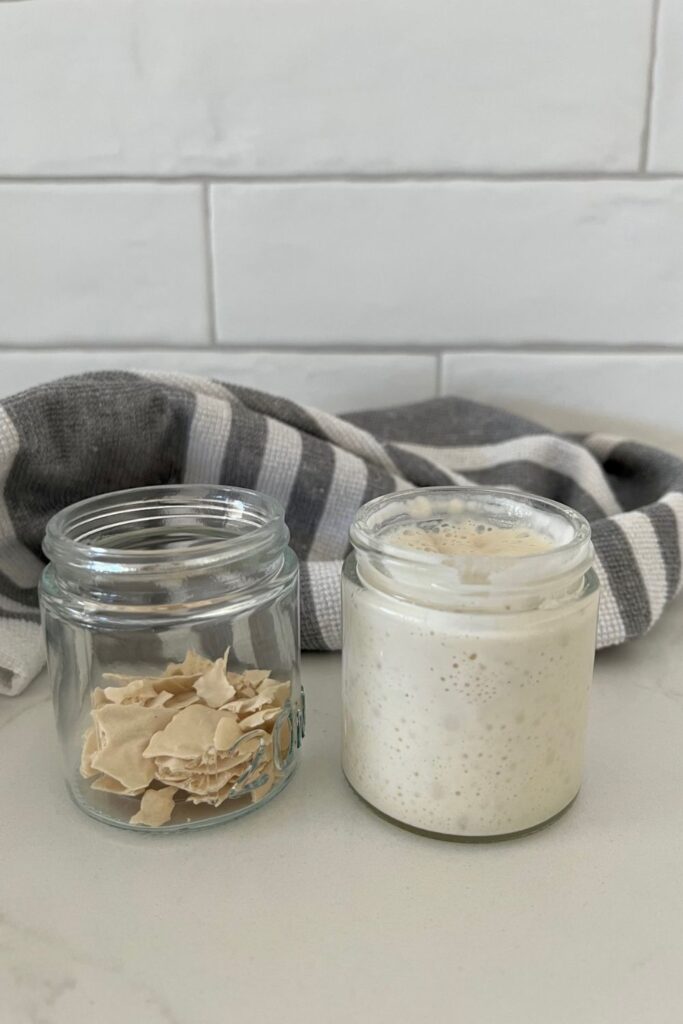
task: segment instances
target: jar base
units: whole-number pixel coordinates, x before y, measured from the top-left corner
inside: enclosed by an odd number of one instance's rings
[[[367,807],[378,817],[390,824],[417,835],[437,840],[465,844],[483,844],[501,842],[522,838],[544,829],[551,825],[566,814],[577,800],[579,791],[574,796],[562,809],[550,817],[534,825],[524,829],[507,833],[492,835],[475,835],[471,836],[443,833],[421,828],[402,821],[378,809],[358,792],[345,774],[346,780],[350,788],[363,804]]]
[[[228,823],[255,811],[267,804],[284,789],[296,771],[297,761],[289,769],[272,787],[268,794],[258,801],[245,803],[243,807],[226,810],[222,807],[217,809],[210,815],[176,823],[172,822],[158,827],[152,827],[134,824],[97,809],[83,799],[78,788],[67,783],[67,790],[72,800],[79,809],[91,818],[108,825],[127,831],[156,836],[201,829]]]

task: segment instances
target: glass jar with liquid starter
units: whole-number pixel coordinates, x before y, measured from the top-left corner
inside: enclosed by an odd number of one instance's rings
[[[396,822],[426,832],[459,839],[499,838],[532,830],[560,815],[574,801],[581,783],[589,692],[592,678],[598,607],[598,586],[588,523],[578,513],[553,501],[497,489],[440,487],[387,495],[371,501],[359,511],[351,531],[353,550],[345,564],[343,578],[343,769],[353,789],[375,809]]]

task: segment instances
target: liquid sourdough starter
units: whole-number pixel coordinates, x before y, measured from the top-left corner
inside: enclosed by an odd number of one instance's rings
[[[543,601],[464,611],[455,591],[452,603],[440,597],[431,605],[426,582],[413,585],[409,558],[392,577],[375,571],[364,557],[344,575],[344,771],[353,788],[379,811],[415,828],[462,837],[495,836],[526,830],[552,818],[570,804],[580,787],[588,697],[592,674],[597,608],[596,591],[564,601]],[[550,538],[527,527],[498,527],[469,519],[397,528],[390,538],[396,549],[452,555],[518,556],[537,555],[554,548]]]

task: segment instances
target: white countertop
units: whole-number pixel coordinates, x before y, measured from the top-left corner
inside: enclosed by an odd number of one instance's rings
[[[490,845],[461,845],[422,838],[381,821],[348,789],[339,767],[340,698],[338,656],[307,656],[303,661],[310,716],[302,763],[290,786],[267,807],[234,823],[197,833],[154,837],[128,833],[91,821],[70,802],[62,782],[46,682],[43,678],[18,699],[0,699],[0,1024],[169,1024],[217,1024],[271,1021],[281,1024],[461,1022],[471,1024],[681,1024],[683,1007],[683,603],[680,599],[645,640],[598,655],[585,786],[574,808],[551,828],[526,838]]]

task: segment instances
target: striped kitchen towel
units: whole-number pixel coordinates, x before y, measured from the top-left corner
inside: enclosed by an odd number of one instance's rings
[[[683,547],[683,461],[663,451],[603,434],[563,437],[515,415],[458,398],[437,399],[402,407],[338,417],[243,387],[175,374],[110,372],[71,377],[21,393],[0,403],[0,692],[18,694],[43,666],[36,587],[44,563],[40,547],[48,518],[63,506],[91,495],[131,487],[174,482],[225,483],[265,491],[284,505],[294,548],[302,563],[302,647],[314,650],[338,650],[341,640],[339,580],[350,524],[358,507],[374,496],[410,486],[471,483],[519,488],[570,504],[591,520],[602,592],[597,646],[613,645],[646,632],[681,587],[681,551]]]

